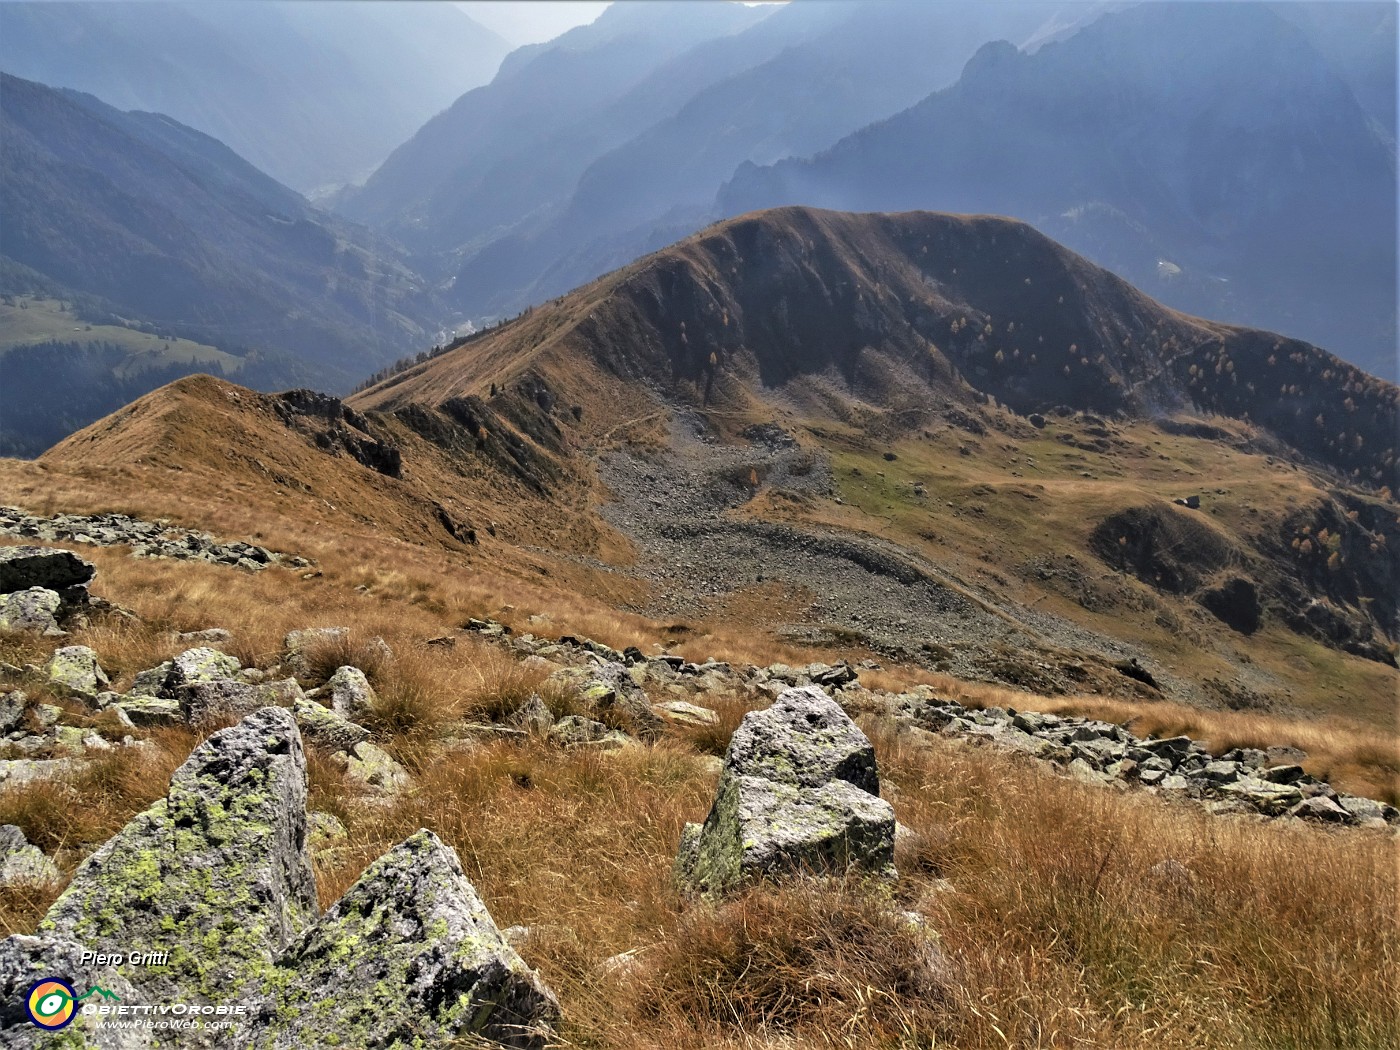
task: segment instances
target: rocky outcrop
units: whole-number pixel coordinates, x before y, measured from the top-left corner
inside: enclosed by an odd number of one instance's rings
[[[1266,817],[1294,817],[1329,823],[1377,826],[1400,823],[1400,812],[1388,805],[1346,795],[1307,774],[1300,765],[1282,763],[1262,749],[1236,748],[1215,757],[1203,743],[1184,736],[1161,739],[1138,737],[1124,726],[1090,719],[996,708],[975,709],[927,696],[907,695],[892,699],[888,711],[905,727],[979,741],[994,747],[1028,754],[1056,765],[1085,782],[1147,789],[1163,796],[1194,801],[1214,811],[1256,814]],[[1300,756],[1296,749],[1277,749],[1277,756]]]
[[[624,663],[603,657],[594,661],[590,667],[566,667],[556,672],[545,684],[548,688],[571,695],[583,706],[597,715],[599,719],[634,736],[647,740],[656,740],[665,728],[664,720],[652,709],[650,700]]]
[[[776,696],[794,685],[818,685],[850,704],[892,715],[898,724],[1033,756],[1090,783],[1141,789],[1223,813],[1243,813],[1272,818],[1300,818],[1344,826],[1400,825],[1400,810],[1386,804],[1342,793],[1295,765],[1308,757],[1296,748],[1236,749],[1216,757],[1204,743],[1183,737],[1164,740],[1140,739],[1125,726],[1088,719],[995,708],[977,709],[940,699],[927,686],[902,694],[872,692],[860,686],[857,669],[845,663],[798,666],[732,667],[720,661],[692,662],[670,652],[649,656],[634,647],[621,652],[594,640],[566,635],[554,641],[513,633],[506,625],[488,620],[471,620],[464,628],[512,649],[518,655],[556,669],[549,682],[578,692],[580,684],[595,680],[599,665],[625,663],[632,679],[648,689],[677,697],[654,704],[652,711],[679,727],[687,721],[668,708],[680,703],[679,711],[712,694],[732,697],[745,691]],[[1341,816],[1328,807],[1300,805],[1317,794],[1337,802]],[[1134,677],[1147,677],[1144,669],[1126,660],[1119,671]],[[579,727],[570,722],[560,734],[574,735]]]
[[[559,1015],[558,1001],[503,937],[463,872],[456,853],[424,829],[376,861],[333,907],[279,957],[275,982],[291,989],[252,1024],[251,1043],[274,1050],[319,1046],[331,1032],[344,1045],[370,1049],[415,1045],[445,1045],[462,1036],[476,1036],[513,1048],[541,1049]]]
[[[31,546],[0,546],[0,593],[9,593],[34,587],[45,588],[62,594],[76,588],[85,588],[95,576],[95,567],[72,552],[62,549]],[[0,531],[5,531],[3,514],[0,510]]]
[[[704,825],[686,825],[675,867],[677,881],[685,891],[714,895],[730,892],[751,879],[807,872],[834,873],[857,871],[892,877],[895,828],[894,810],[878,796],[879,785],[872,745],[839,705],[818,688],[810,686],[785,690],[769,709],[748,714],[733,737],[721,772],[716,798]]]
[[[502,937],[450,848],[423,830],[375,862],[331,910],[319,918],[309,847],[305,761],[299,732],[290,711],[265,707],[202,743],[172,778],[168,793],[86,861],[39,925],[40,937],[0,941],[0,984],[7,996],[0,1020],[0,1045],[32,1046],[32,1027],[22,1037],[11,990],[28,988],[38,976],[58,974],[110,988],[129,1001],[243,1007],[247,1019],[237,1031],[238,1045],[261,1048],[380,1047],[451,1044],[472,1037],[527,1050],[542,1048],[560,1014],[556,998]],[[121,964],[101,974],[78,964],[81,950],[128,955],[136,948],[170,953],[164,965]],[[231,1045],[225,1031],[195,1030],[182,1034],[181,1045],[212,1047]],[[76,1044],[130,1048],[153,1044],[140,1041],[92,1041]],[[0,828],[0,839],[24,849],[23,837]]]
[[[257,571],[272,565],[302,568],[311,564],[306,558],[273,552],[257,545],[239,541],[221,542],[207,533],[175,527],[166,522],[151,522],[120,514],[77,515],[63,514],[48,517],[29,514],[16,508],[0,507],[0,534],[51,541],[61,541],[108,546],[117,545],[131,546],[133,556],[203,561]],[[8,586],[4,570],[0,568],[0,593],[35,585],[62,591],[62,587],[43,582]],[[82,565],[86,563],[69,552],[48,552],[67,554]]]
[[[301,740],[290,712],[268,707],[203,742],[173,776],[166,797],[137,817],[82,865],[40,925],[42,934],[76,941],[98,951],[127,952],[133,944],[170,952],[168,966],[123,968],[123,975],[145,996],[227,1003],[248,995],[262,995],[273,956],[314,918],[318,906],[306,843],[306,774]]]
[[[66,626],[82,623],[81,614],[93,604],[87,589],[96,571],[91,564],[67,550],[32,546],[0,546],[0,630],[30,632],[48,636],[63,636]]]

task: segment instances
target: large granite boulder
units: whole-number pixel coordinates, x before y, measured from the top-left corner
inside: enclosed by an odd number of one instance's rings
[[[281,998],[268,1002],[251,1026],[250,1045],[278,1050],[335,1045],[375,1050],[389,1047],[457,1045],[454,1040],[472,1035],[511,1048],[542,1048],[560,1014],[556,998],[502,936],[487,909],[463,874],[457,854],[425,829],[378,859],[319,921],[303,933],[279,958],[273,983],[288,988]]]
[[[878,777],[872,744],[839,706],[819,688],[811,686],[785,690],[770,708],[747,715],[734,735],[724,761],[714,804],[704,824],[685,826],[674,872],[683,891],[713,895],[728,893],[754,878],[773,878],[803,872],[842,873],[853,870],[892,878],[895,825],[893,809],[878,796]]]
[[[274,955],[316,918],[317,901],[306,841],[306,768],[300,737],[290,711],[269,707],[206,739],[174,774],[166,797],[147,809],[80,866],[69,886],[40,923],[40,933],[106,952],[169,951],[167,966],[123,966],[120,971],[145,1000],[225,1003],[266,994]]]

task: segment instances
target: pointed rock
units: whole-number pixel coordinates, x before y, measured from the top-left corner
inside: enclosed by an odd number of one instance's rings
[[[841,779],[875,796],[880,792],[873,745],[838,704],[817,686],[786,689],[769,708],[748,714],[733,735],[726,762],[732,773],[810,787]]]
[[[121,972],[145,999],[219,1003],[264,994],[273,956],[316,918],[317,901],[306,841],[306,765],[300,737],[290,711],[268,707],[205,740],[173,775],[166,798],[156,802],[87,860],[39,926],[43,935],[74,940],[95,951],[169,950],[168,966],[123,967]]]
[[[277,963],[278,978],[290,991],[252,1023],[251,1044],[270,1050],[349,1046],[371,1050],[398,1046],[445,1045],[460,1037],[477,1036],[507,1047],[540,1050],[560,1014],[556,998],[502,936],[486,908],[464,875],[456,853],[425,829],[378,859],[323,917],[288,948]]]

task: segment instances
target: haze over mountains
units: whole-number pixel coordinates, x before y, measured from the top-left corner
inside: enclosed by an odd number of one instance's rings
[[[120,392],[132,397],[171,377],[167,368],[188,361],[187,371],[220,366],[256,385],[275,386],[309,383],[343,389],[359,376],[435,338],[430,320],[440,314],[427,287],[369,232],[318,210],[211,138],[159,114],[121,112],[86,94],[60,91],[0,73],[0,284],[9,317],[24,298],[24,321],[32,326],[49,302],[73,307],[50,331],[35,328],[31,345],[0,350],[4,389],[0,428],[5,447],[35,453],[68,431],[120,405]],[[86,345],[125,336],[120,326],[130,321],[151,332],[223,351],[217,358],[187,359],[185,349],[131,354]],[[153,371],[142,388],[140,373]]]
[[[345,214],[388,231],[424,255],[424,265],[455,278],[454,299],[470,314],[507,312],[561,292],[688,232],[713,215],[714,192],[741,162],[808,153],[873,120],[893,113],[955,79],[965,60],[986,40],[1009,36],[1019,42],[1064,28],[1100,9],[1098,5],[1027,3],[964,6],[901,0],[875,4],[838,0],[752,9],[724,3],[620,4],[548,45],[515,53],[492,84],[470,93],[407,142],[363,187],[338,201]],[[502,163],[490,144],[504,140],[509,159]],[[537,133],[564,127],[552,138]]]
[[[840,0],[752,6],[714,1],[617,3],[591,24],[500,57],[505,46],[449,4],[0,4],[0,66],[96,89],[89,98],[6,81],[6,211],[0,237],[5,293],[38,296],[38,313],[0,319],[0,346],[34,416],[47,415],[42,434],[6,447],[29,451],[182,369],[219,366],[260,387],[298,382],[341,393],[398,357],[426,352],[467,321],[490,322],[561,294],[727,215],[793,203],[846,209],[990,212],[1025,220],[1175,308],[1307,339],[1383,377],[1395,376],[1395,8],[1387,4],[1006,3],[970,5]],[[78,345],[63,352],[78,387],[107,386],[97,401],[68,397],[64,413],[49,412],[32,343],[58,334]],[[102,320],[190,341],[155,351],[113,328],[79,336],[60,314],[81,299]],[[332,218],[272,179],[307,190],[361,175],[399,142],[367,180],[317,200],[351,220]],[[128,104],[165,113],[121,113]]]
[[[1395,151],[1349,87],[1301,31],[1263,5],[1210,4],[1187,11],[1175,5],[1147,4],[1105,16],[1071,37],[1028,56],[1003,43],[984,46],[955,86],[886,121],[862,130],[814,158],[743,168],[719,196],[725,214],[788,202],[860,210],[897,210],[920,207],[1017,215],[1179,308],[1205,316],[1259,325],[1327,344],[1377,374],[1395,375]]]
[[[465,91],[489,79],[511,46],[450,3],[354,2],[202,0],[198,3],[118,2],[15,2],[0,4],[0,69],[28,79],[87,92],[118,108],[160,112],[215,137],[258,168],[304,193],[363,178],[425,121]]]

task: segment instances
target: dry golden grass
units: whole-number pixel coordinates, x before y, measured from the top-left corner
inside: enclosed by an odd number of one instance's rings
[[[1390,835],[1228,819],[1058,778],[1035,764],[946,741],[918,746],[869,720],[890,801],[917,842],[901,849],[902,878],[892,891],[855,882],[759,888],[724,909],[681,901],[669,877],[682,822],[704,817],[715,778],[695,744],[676,740],[609,753],[559,751],[540,741],[485,743],[466,753],[423,748],[414,790],[386,805],[365,803],[327,756],[309,752],[311,808],[331,811],[348,825],[348,842],[316,860],[322,903],[333,901],[376,856],[423,826],[452,844],[500,925],[530,926],[522,951],[560,994],[567,1015],[561,1045],[575,1048],[957,1047],[1386,1047],[1400,1037],[1392,1012],[1400,959],[1395,839]],[[153,753],[119,751],[70,783],[0,793],[0,819],[17,823],[68,866],[152,800],[195,742],[195,733],[153,733]],[[486,649],[464,644],[440,656],[459,675],[434,695],[501,695],[520,681]],[[20,889],[0,894],[0,919],[7,930],[31,929],[55,892]],[[915,910],[938,932],[948,964],[944,980],[931,983],[917,935],[897,913]],[[749,702],[737,697],[723,721],[735,724]],[[635,950],[633,964],[608,964],[611,956]]]
[[[147,747],[123,748],[100,754],[63,779],[33,782],[0,790],[0,824],[18,825],[28,840],[48,853],[63,872],[69,873],[137,814],[165,794],[170,777],[198,743],[204,733],[181,727],[146,732]],[[0,887],[0,930],[31,930],[61,890],[61,885]]]
[[[703,818],[713,794],[713,763],[756,696],[715,700],[720,726],[676,731],[660,744],[607,753],[558,751],[539,739],[446,750],[436,735],[451,720],[501,717],[542,685],[541,673],[457,628],[469,616],[493,616],[539,634],[577,633],[649,648],[671,640],[690,658],[801,664],[835,654],[771,648],[738,630],[678,633],[580,597],[562,598],[503,577],[435,570],[437,554],[420,551],[386,571],[354,543],[318,548],[319,578],[277,569],[255,575],[199,564],[129,560],[120,551],[76,547],[100,566],[96,591],[138,611],[145,624],[104,621],[64,641],[93,645],[119,685],[182,648],[169,631],[227,626],[243,662],[271,666],[287,630],[322,625],[349,626],[349,640],[314,654],[314,679],[349,661],[368,671],[380,696],[375,732],[418,775],[413,791],[387,804],[366,800],[328,756],[309,751],[310,808],[335,813],[348,827],[348,842],[316,859],[322,904],[329,904],[383,851],[425,826],[452,844],[500,924],[531,927],[521,951],[559,993],[567,1015],[561,1045],[582,1050],[723,1050],[764,1047],[991,1047],[1236,1048],[1390,1047],[1400,1042],[1394,1011],[1400,962],[1395,838],[1381,833],[1253,823],[1060,779],[1035,764],[941,740],[924,749],[871,722],[889,800],[918,839],[900,849],[903,875],[890,896],[857,883],[759,888],[723,910],[682,902],[669,874],[682,823]],[[1393,743],[1364,728],[1088,697],[1051,699],[899,668],[861,674],[865,686],[896,690],[920,683],[969,705],[1068,711],[1128,722],[1140,733],[1191,732],[1221,749],[1241,743],[1302,745],[1347,787],[1394,768]],[[155,747],[115,751],[67,782],[0,791],[0,822],[17,823],[67,870],[155,798],[198,738],[194,731],[145,732]],[[31,931],[58,887],[0,890],[0,930]],[[938,933],[950,968],[933,990],[898,908],[919,912]],[[0,637],[0,656],[12,663],[41,663],[57,641]],[[637,949],[632,966],[608,966],[607,959]],[[376,635],[389,642],[394,659],[377,656]],[[443,634],[457,639],[452,647],[425,644]],[[528,617],[548,611],[548,631]]]

